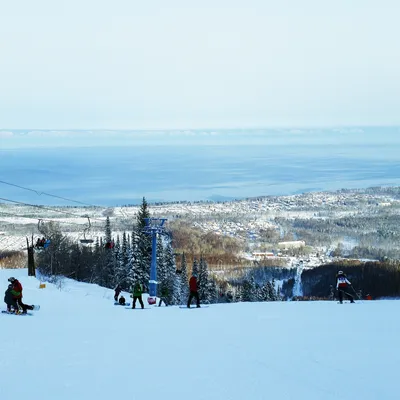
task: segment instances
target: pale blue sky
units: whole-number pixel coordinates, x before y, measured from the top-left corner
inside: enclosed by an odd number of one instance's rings
[[[139,0],[26,0],[12,1],[0,0],[0,128],[121,129],[358,125],[400,125],[400,1],[396,0],[225,0]]]

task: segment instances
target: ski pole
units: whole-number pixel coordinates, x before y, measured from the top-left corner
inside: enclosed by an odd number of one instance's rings
[[[351,287],[358,299],[358,300],[362,300],[361,299],[358,294],[355,290],[353,286],[351,284]]]
[[[351,297],[353,296],[349,293],[341,289],[339,289],[339,291]]]

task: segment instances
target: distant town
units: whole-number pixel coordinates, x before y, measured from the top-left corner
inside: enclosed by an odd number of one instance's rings
[[[182,228],[194,230],[203,234],[229,238],[235,241],[235,255],[242,265],[270,265],[292,267],[300,262],[310,267],[327,263],[336,258],[349,258],[378,260],[386,258],[400,259],[399,241],[400,237],[400,187],[377,187],[365,189],[307,193],[289,196],[268,196],[225,202],[182,202],[149,204],[151,216],[167,218],[169,229],[173,232]],[[22,251],[26,249],[27,239],[36,241],[40,236],[39,221],[57,223],[62,233],[78,241],[84,237],[98,238],[103,236],[105,220],[109,216],[114,237],[131,232],[139,206],[95,207],[48,207],[16,205],[0,203],[0,251]],[[182,250],[190,255],[190,246]]]

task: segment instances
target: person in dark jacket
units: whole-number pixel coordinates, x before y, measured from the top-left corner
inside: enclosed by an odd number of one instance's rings
[[[190,294],[188,300],[187,307],[190,308],[191,302],[193,298],[193,296],[196,300],[197,309],[198,308],[200,308],[200,300],[198,292],[197,279],[197,274],[193,274],[189,281],[189,286]]]
[[[343,295],[345,295],[349,299],[351,303],[354,303],[354,299],[352,295],[348,292],[348,288],[352,286],[350,282],[347,278],[343,271],[339,271],[336,277],[336,287],[338,291],[339,301],[341,305],[343,302]]]
[[[121,305],[125,305],[126,303],[126,301],[123,295],[121,295],[118,301],[119,304]]]
[[[160,292],[160,296],[159,307],[161,306],[162,302],[164,302],[165,306],[168,306],[168,302],[167,302],[169,291],[168,292],[168,287],[162,284]]]
[[[25,314],[27,313],[27,310],[32,310],[35,308],[31,305],[27,305],[22,302],[22,293],[23,289],[21,283],[16,279],[17,278],[11,277],[7,280],[12,284],[12,288],[11,292],[13,296],[13,298],[19,307],[22,309],[22,313]]]
[[[14,298],[13,294],[12,293],[13,285],[10,283],[8,286],[7,290],[5,292],[4,301],[7,305],[7,311],[10,312],[14,312],[18,311],[18,305]]]
[[[122,289],[119,284],[115,289],[115,293],[114,298],[115,302],[118,302],[118,298],[122,290]]]
[[[141,306],[142,310],[144,308],[144,304],[142,299],[143,287],[141,283],[137,282],[133,287],[131,296],[133,299],[132,305],[132,309],[135,309],[136,302],[138,299]]]

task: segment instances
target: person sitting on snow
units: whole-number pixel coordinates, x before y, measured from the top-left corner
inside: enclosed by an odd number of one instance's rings
[[[18,305],[12,293],[13,288],[13,284],[9,284],[7,289],[5,292],[4,301],[7,305],[7,312],[16,312],[19,310]]]
[[[33,310],[35,306],[29,305],[27,305],[22,302],[22,291],[23,289],[21,284],[16,278],[12,277],[11,276],[8,280],[12,285],[12,289],[11,291],[13,298],[19,307],[21,307],[23,311],[21,313],[26,314],[28,309],[29,310]]]
[[[352,295],[351,294],[347,292],[347,288],[351,286],[350,282],[347,278],[343,271],[339,271],[336,278],[337,282],[336,287],[338,291],[340,305],[341,304],[343,303],[343,294],[345,294],[348,299],[349,299],[351,303],[354,303],[354,299]]]
[[[125,305],[126,303],[126,301],[123,295],[121,295],[118,301],[119,304],[121,305]]]

